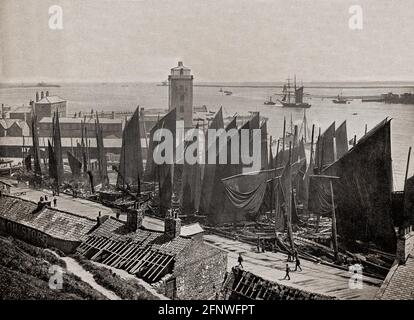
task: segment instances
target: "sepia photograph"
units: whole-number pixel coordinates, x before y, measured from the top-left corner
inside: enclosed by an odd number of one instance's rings
[[[217,315],[254,316],[263,301],[276,306],[278,300],[414,300],[414,167],[411,148],[414,143],[414,80],[413,1],[351,0],[0,0],[0,300],[130,300],[154,302],[153,317]]]

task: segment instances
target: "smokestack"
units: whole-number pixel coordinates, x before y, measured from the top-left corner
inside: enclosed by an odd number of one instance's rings
[[[179,210],[180,210],[179,206],[179,202],[177,197],[175,193],[172,196],[171,207],[169,216],[166,217],[164,221],[164,231],[165,235],[171,239],[175,238],[179,236],[181,231],[181,220],[178,216]]]
[[[41,91],[41,99],[45,98],[44,97],[44,93],[45,92]]]
[[[49,91],[46,91],[46,97],[49,97]]]
[[[36,102],[40,101],[39,100],[39,92],[36,92]]]
[[[127,212],[127,220],[126,225],[127,229],[131,232],[135,232],[142,226],[143,216],[143,210],[141,209],[129,209]]]

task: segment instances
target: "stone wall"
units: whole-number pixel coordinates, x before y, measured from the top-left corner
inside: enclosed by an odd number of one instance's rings
[[[200,240],[193,240],[193,243],[180,253],[177,257],[173,275],[176,279],[176,284],[177,290],[176,295],[178,299],[183,300],[191,299],[193,300],[214,298],[216,294],[220,289],[224,279],[227,268],[227,253],[221,250],[206,244]]]

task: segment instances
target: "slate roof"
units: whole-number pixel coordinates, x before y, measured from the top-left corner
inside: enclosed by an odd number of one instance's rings
[[[414,252],[412,251],[405,263],[400,265],[397,264],[392,267],[379,292],[377,299],[382,300],[414,300]]]
[[[65,102],[67,101],[58,96],[46,96],[40,100],[34,103],[37,104],[43,104],[56,103]]]
[[[46,207],[39,212],[36,212],[37,207],[37,203],[11,196],[3,195],[0,199],[0,217],[40,231],[58,239],[73,241],[78,241],[92,229],[96,224],[95,220],[83,217],[62,211]]]
[[[153,249],[165,254],[172,255],[174,256],[181,252],[185,247],[191,243],[191,239],[179,236],[171,240],[162,232],[139,229],[135,232],[129,232],[126,228],[125,223],[119,220],[109,217],[102,225],[92,232],[89,236],[104,237],[115,240],[124,241],[130,241],[139,244],[142,248],[150,246]]]

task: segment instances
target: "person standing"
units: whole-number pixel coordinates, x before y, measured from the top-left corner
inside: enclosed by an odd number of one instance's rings
[[[286,264],[286,270],[285,268],[286,273],[284,278],[282,279],[285,280],[290,280],[290,268],[288,264]]]
[[[242,264],[243,260],[242,255],[243,254],[239,253],[238,261],[238,265],[243,269],[243,265]]]

